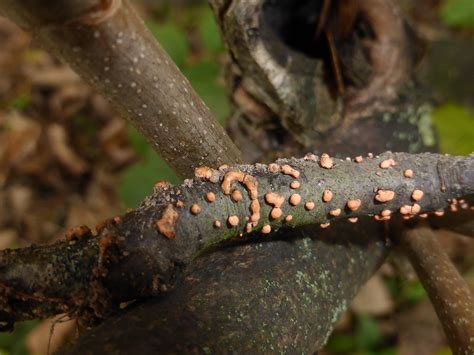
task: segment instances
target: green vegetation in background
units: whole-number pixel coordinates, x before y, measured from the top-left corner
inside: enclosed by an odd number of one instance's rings
[[[468,27],[474,27],[474,0],[445,0],[441,8],[440,15],[442,21],[446,24],[453,27],[459,27],[463,28]]]
[[[163,13],[158,14],[160,22],[148,21],[147,25],[150,30],[190,82],[193,87],[209,107],[211,111],[220,122],[224,122],[229,113],[228,99],[223,85],[219,82],[221,69],[220,56],[224,48],[219,36],[219,32],[211,11],[207,6],[197,6],[184,10],[169,8]],[[159,180],[166,180],[172,183],[178,183],[179,179],[169,166],[159,157],[145,139],[134,129],[130,128],[129,135],[132,145],[141,158],[141,161],[128,168],[123,175],[118,188],[118,194],[125,207],[135,207],[152,191],[154,183]],[[198,53],[192,53],[188,39],[187,31],[196,31],[199,41],[198,45],[199,49]]]
[[[184,30],[171,22],[160,24],[155,22],[147,21],[146,24],[150,31],[159,42],[173,60],[175,64],[179,67],[183,66],[188,56],[188,46],[186,40],[186,34]]]
[[[159,180],[166,180],[176,184],[179,180],[173,171],[155,152],[139,132],[130,126],[129,133],[129,138],[131,143],[135,150],[141,158],[140,162],[129,167],[122,176],[118,189],[118,194],[125,207],[136,207],[142,201],[144,197],[150,194],[153,190],[154,183]]]
[[[10,106],[20,111],[24,110],[30,103],[31,99],[30,94],[26,92],[24,92],[15,97],[11,103],[10,102]]]
[[[474,152],[474,113],[465,107],[452,103],[441,106],[432,113],[433,120],[439,132],[440,148],[441,152],[457,155],[467,155]]]
[[[367,315],[358,315],[355,321],[354,329],[352,335],[346,332],[342,333],[336,333],[331,336],[326,347],[331,353],[338,354],[374,355],[396,355],[396,349],[389,347],[384,347],[384,342],[383,335],[375,318]]]
[[[428,300],[428,296],[422,284],[418,281],[414,281],[410,282],[405,279],[403,286],[401,290],[400,298],[403,303],[414,305],[422,302]]]
[[[444,347],[446,348],[443,348],[435,353],[434,355],[453,355],[453,353],[449,347]]]
[[[390,294],[392,299],[397,303],[401,305],[412,305],[420,303],[427,300],[428,298],[427,294],[422,285],[418,280],[414,281],[409,281],[405,279],[401,279],[400,277],[386,277],[384,279],[385,285]]]
[[[200,36],[202,47],[207,51],[219,54],[224,50],[224,46],[222,41],[220,35],[219,29],[215,21],[214,16],[207,5],[205,8],[201,8],[200,12],[201,12],[197,23],[198,29]]]
[[[0,355],[8,354],[9,355],[27,355],[26,345],[24,340],[29,332],[37,325],[38,321],[26,321],[15,324],[15,331],[9,334],[7,333],[0,333]]]

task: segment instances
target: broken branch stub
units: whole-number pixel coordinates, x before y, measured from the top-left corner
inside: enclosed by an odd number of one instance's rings
[[[378,221],[387,221],[394,215],[409,219],[428,212],[438,213],[449,206],[451,201],[463,197],[472,198],[474,191],[474,156],[460,157],[430,154],[385,153],[379,157],[367,158],[362,162],[334,159],[331,168],[320,167],[320,160],[288,159],[278,161],[271,167],[263,164],[234,166],[216,170],[208,168],[198,170],[198,177],[179,186],[164,185],[159,187],[154,194],[145,199],[137,210],[115,218],[99,228],[97,237],[86,231],[71,235],[68,240],[48,246],[2,251],[0,255],[0,284],[2,288],[0,321],[10,324],[15,321],[43,317],[65,312],[77,315],[87,313],[99,318],[104,317],[120,303],[162,292],[173,286],[180,271],[200,254],[221,243],[247,235],[251,238],[267,234],[271,230],[276,231],[317,224],[324,228],[339,220],[354,223],[361,217],[372,216]],[[383,203],[376,199],[379,189],[394,191],[394,198]],[[235,201],[232,197],[232,192],[240,190],[242,199]],[[413,191],[424,191],[421,199],[413,199]],[[292,187],[295,177],[300,184],[296,192]],[[414,174],[408,178],[403,173],[410,168]],[[324,199],[325,191],[331,191],[332,199]],[[209,191],[215,195],[211,202],[207,199]],[[273,214],[276,208],[282,211],[278,215]],[[53,276],[50,272],[57,269]]]

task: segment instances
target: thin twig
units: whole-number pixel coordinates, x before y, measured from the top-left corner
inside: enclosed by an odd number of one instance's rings
[[[399,239],[401,247],[409,258],[429,296],[435,308],[454,354],[465,355],[474,353],[474,297],[468,285],[459,273],[437,240],[432,230],[426,227],[421,227],[407,230],[400,234]]]

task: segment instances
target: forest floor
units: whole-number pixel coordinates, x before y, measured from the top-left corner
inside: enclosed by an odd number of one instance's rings
[[[93,227],[106,218],[135,207],[144,196],[152,191],[154,182],[161,179],[178,182],[176,176],[154,153],[145,140],[111,109],[107,102],[65,65],[36,46],[29,36],[5,19],[0,18],[0,248],[20,247],[35,243],[46,243],[62,237],[69,228],[83,224]],[[443,332],[425,292],[407,261],[395,253],[368,282],[342,317],[322,354],[450,354]],[[201,4],[182,11],[168,7],[146,8],[151,20],[146,23],[222,123],[230,111],[221,75],[224,49],[209,9]],[[440,132],[442,151],[455,154],[467,154],[474,150],[474,100],[471,86],[452,97],[435,112],[434,117]],[[46,354],[50,337],[52,320],[21,323],[12,334],[0,334],[0,354]],[[440,232],[441,242],[474,289],[474,240]],[[51,351],[77,334],[74,321],[58,321],[55,326],[50,346]],[[470,63],[474,58],[474,37],[468,33]],[[432,70],[425,70],[423,76],[428,77],[434,75]]]

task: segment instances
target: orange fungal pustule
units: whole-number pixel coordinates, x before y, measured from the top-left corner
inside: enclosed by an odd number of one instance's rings
[[[231,195],[231,199],[235,202],[238,202],[242,200],[242,193],[238,190],[234,190]]]
[[[272,219],[277,219],[281,217],[283,213],[280,207],[275,207],[271,210],[270,215]]]
[[[216,195],[212,192],[208,192],[207,194],[206,192],[205,198],[207,201],[211,203],[215,201],[216,199]]]
[[[383,160],[379,165],[381,169],[387,169],[392,167],[396,165],[396,164],[394,160],[390,158],[390,159]]]
[[[323,202],[327,202],[326,203],[331,201],[333,197],[333,194],[331,190],[324,190],[323,193],[322,198]]]
[[[379,202],[384,203],[393,200],[393,199],[395,196],[395,192],[391,190],[387,190],[379,189],[376,194],[375,196],[375,200]]]
[[[202,167],[197,167],[194,172],[195,176],[199,178],[209,179],[211,178],[213,174],[213,170],[210,168],[206,166],[200,166]]]
[[[155,223],[156,229],[168,239],[175,238],[176,234],[176,230],[175,229],[177,221],[179,214],[174,208],[172,204],[168,204],[164,210],[160,218]]]
[[[200,213],[201,211],[201,207],[197,204],[193,204],[190,209],[191,213],[194,215],[196,215]]]
[[[301,185],[299,181],[295,180],[290,183],[290,188],[295,189],[299,189]]]
[[[294,206],[298,205],[301,201],[301,197],[300,195],[295,193],[290,196],[289,201],[290,205]]]
[[[264,197],[266,202],[271,205],[275,207],[281,207],[283,204],[285,200],[285,197],[282,195],[278,193],[272,192],[267,192]]]
[[[404,176],[407,178],[412,178],[413,176],[413,170],[410,169],[406,169],[404,172]]]
[[[320,156],[319,165],[322,167],[326,169],[331,169],[333,166],[333,160],[328,154],[324,153]]]
[[[412,192],[411,198],[415,201],[419,201],[423,198],[424,194],[424,192],[422,190],[416,189]]]
[[[281,166],[275,163],[272,163],[268,165],[268,171],[272,173],[276,173],[280,172],[281,167],[279,167]]]
[[[233,227],[237,226],[239,224],[239,220],[238,216],[234,215],[230,215],[232,216],[229,216],[227,220],[229,225]]]
[[[284,164],[286,165],[281,166],[281,171],[283,174],[291,176],[295,178],[299,178],[300,176],[300,172],[289,165],[288,164]]]
[[[359,199],[351,199],[347,201],[347,206],[351,211],[355,211],[359,209],[361,205],[361,200]]]

